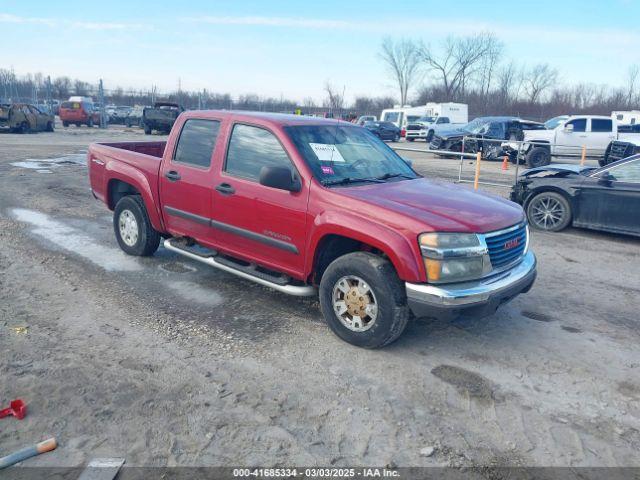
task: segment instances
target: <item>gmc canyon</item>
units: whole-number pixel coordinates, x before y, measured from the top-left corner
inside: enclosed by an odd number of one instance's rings
[[[180,114],[166,142],[95,143],[87,150],[91,191],[113,211],[114,234],[122,250],[131,255],[151,256],[163,241],[164,247],[194,260],[291,295],[304,296],[319,295],[320,307],[329,327],[342,339],[360,347],[373,348],[385,346],[400,337],[412,312],[415,316],[450,317],[466,314],[479,316],[491,314],[502,304],[531,288],[536,276],[536,258],[529,248],[528,226],[521,207],[510,201],[422,178],[401,157],[366,129],[340,121],[288,115],[221,111],[193,111]]]

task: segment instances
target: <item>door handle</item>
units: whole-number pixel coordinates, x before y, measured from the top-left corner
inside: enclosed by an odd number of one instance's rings
[[[216,186],[215,189],[219,192],[224,195],[231,195],[235,193],[235,189],[229,184],[227,183],[223,183]]]
[[[180,174],[176,171],[172,170],[165,173],[165,177],[171,181],[174,182],[180,180],[181,178]]]

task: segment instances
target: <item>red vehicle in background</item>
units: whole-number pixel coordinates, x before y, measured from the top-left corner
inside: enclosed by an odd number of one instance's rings
[[[63,102],[60,106],[59,111],[59,115],[64,127],[68,127],[70,124],[74,124],[79,128],[82,124],[92,127],[100,122],[100,113],[93,103],[90,98],[81,98],[75,99],[72,97],[69,101]]]

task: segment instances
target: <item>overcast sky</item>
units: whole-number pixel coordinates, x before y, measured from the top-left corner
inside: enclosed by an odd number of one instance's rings
[[[505,0],[480,2],[467,0],[369,1],[220,0],[216,1],[90,1],[0,0],[0,29],[3,39],[0,51],[0,68],[14,68],[17,74],[40,72],[54,76],[66,75],[93,82],[102,77],[108,89],[115,86],[147,88],[155,83],[160,91],[176,90],[179,77],[184,90],[202,89],[235,95],[249,93],[300,100],[308,96],[321,100],[325,81],[346,89],[347,96],[397,94],[376,55],[383,36],[416,38],[436,46],[446,35],[463,35],[484,30],[493,31],[505,44],[507,57],[526,64],[547,62],[558,68],[563,82],[622,85],[629,65],[640,62],[640,3],[634,0],[580,1],[529,1]]]

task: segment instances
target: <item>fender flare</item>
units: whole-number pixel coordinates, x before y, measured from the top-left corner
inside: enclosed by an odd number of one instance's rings
[[[309,253],[305,261],[305,276],[308,278],[313,275],[314,266],[318,255],[318,247],[327,235],[340,235],[366,244],[384,253],[392,263],[400,279],[413,282],[423,282],[426,277],[423,265],[415,260],[420,257],[417,239],[411,243],[408,238],[397,231],[380,224],[372,222],[370,218],[363,218],[351,213],[325,212],[316,217],[310,229],[307,249]]]

